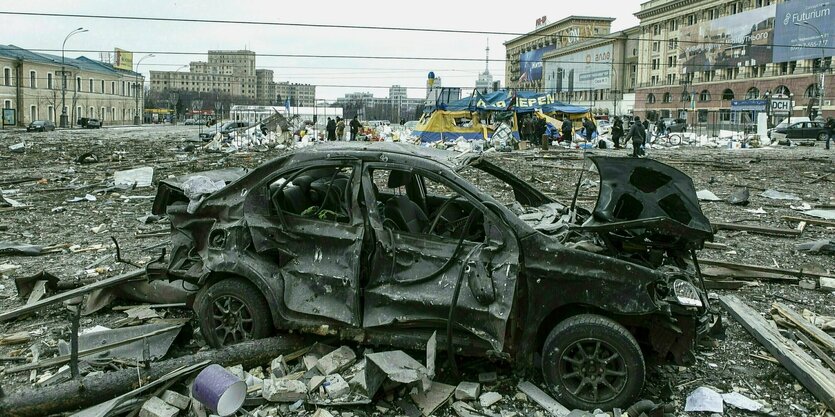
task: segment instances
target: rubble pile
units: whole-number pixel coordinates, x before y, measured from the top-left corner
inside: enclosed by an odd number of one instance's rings
[[[545,388],[540,375],[514,375],[505,362],[455,356],[462,374],[453,374],[442,351],[431,363],[420,352],[389,350],[384,346],[342,345],[325,336],[306,340],[296,348],[262,357],[257,364],[224,363],[204,344],[186,300],[196,289],[185,283],[151,284],[130,274],[158,258],[171,239],[168,217],[150,214],[155,189],[163,180],[212,169],[256,166],[287,151],[292,145],[274,134],[245,133],[229,141],[195,142],[197,127],[179,126],[34,133],[0,132],[0,338],[0,366],[5,394],[32,389],[57,390],[79,377],[91,382],[111,374],[149,372],[176,358],[204,354],[198,360],[162,371],[144,391],[98,399],[112,410],[143,416],[206,416],[219,412],[195,399],[193,384],[200,372],[215,363],[246,386],[238,415],[276,415],[365,417],[390,415],[483,417],[620,415],[628,410],[565,410]],[[828,341],[835,332],[835,261],[833,257],[835,194],[833,155],[819,148],[735,149],[705,146],[653,147],[650,156],[688,173],[703,198],[699,203],[717,234],[697,255],[713,308],[722,314],[725,331],[697,352],[693,367],[666,365],[650,368],[635,415],[703,415],[707,412],[740,417],[754,412],[774,415],[821,416],[827,406],[804,376],[752,334],[750,323],[725,309],[727,297],[734,296],[772,326],[775,339],[832,373],[835,349]],[[600,187],[598,174],[580,150],[487,152],[484,158],[526,180],[563,204],[534,211],[515,206],[515,213],[544,233],[569,233],[558,213],[572,202],[591,213]],[[587,251],[600,250],[602,243],[573,237],[569,243]],[[457,142],[450,147],[459,152],[473,151],[473,143]],[[595,154],[625,156],[626,152],[604,149]],[[485,178],[470,178],[479,187],[490,187]]]

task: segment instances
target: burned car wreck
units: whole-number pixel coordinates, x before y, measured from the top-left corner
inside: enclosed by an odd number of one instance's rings
[[[649,356],[682,364],[692,361],[695,344],[713,325],[706,294],[700,289],[695,254],[712,235],[711,226],[701,211],[690,177],[655,160],[590,156],[600,176],[600,191],[594,211],[559,203],[477,154],[461,154],[404,144],[334,143],[313,146],[282,156],[251,171],[225,170],[166,180],[160,186],[154,205],[155,214],[169,214],[172,226],[172,245],[168,257],[150,265],[147,272],[153,279],[182,279],[200,287],[192,301],[204,338],[214,347],[267,336],[277,329],[336,334],[358,342],[421,350],[434,332],[439,346],[454,354],[487,356],[508,360],[521,370],[540,367],[547,386],[567,407],[609,409],[630,404],[641,392]],[[217,186],[195,191],[195,177]]]

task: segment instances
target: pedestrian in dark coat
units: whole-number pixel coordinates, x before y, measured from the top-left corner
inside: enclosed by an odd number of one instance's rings
[[[326,124],[327,135],[327,139],[328,141],[332,141],[336,140],[336,122],[328,116],[327,126]]]
[[[594,132],[596,129],[596,127],[594,123],[591,119],[585,118],[584,119],[583,124],[585,136],[587,142],[591,142],[592,140],[592,136]]]
[[[568,117],[565,117],[562,122],[561,129],[562,141],[568,141],[568,143],[572,143],[572,135],[573,127],[571,122]]]
[[[645,142],[646,138],[646,131],[644,127],[640,122],[640,118],[636,116],[635,119],[635,123],[631,127],[629,131],[626,136],[626,140],[632,140],[633,152],[631,156],[634,157],[638,157],[644,153],[641,147]]]
[[[353,141],[355,140],[359,130],[362,126],[358,120],[356,114],[351,121],[349,125],[350,131],[350,140]]]
[[[613,123],[611,130],[615,149],[621,149],[620,140],[624,134],[623,123],[620,117],[616,116]]]

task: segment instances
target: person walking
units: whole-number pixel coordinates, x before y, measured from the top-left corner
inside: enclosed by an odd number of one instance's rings
[[[327,135],[327,139],[328,141],[332,141],[336,140],[336,122],[328,116],[328,120],[326,125]]]
[[[646,131],[643,124],[640,123],[640,118],[636,115],[635,120],[628,133],[627,132],[626,141],[632,140],[633,153],[629,156],[638,157],[644,154],[644,153],[641,147],[644,143],[646,139]]]
[[[351,121],[349,125],[350,131],[350,140],[354,142],[359,131],[359,130],[362,126],[358,120],[356,114]]]
[[[655,126],[655,137],[657,138],[662,136],[666,134],[666,125],[663,120],[663,119],[659,118],[656,123]]]
[[[337,115],[336,120],[336,128],[335,132],[336,134],[337,140],[344,140],[345,127],[345,123],[343,119]]]
[[[570,144],[572,141],[572,135],[573,127],[570,120],[566,115],[562,122],[561,129],[562,141],[566,141]]]
[[[619,116],[616,116],[611,129],[612,137],[614,144],[614,149],[621,149],[620,138],[623,137],[624,133],[623,127],[623,123]]]
[[[523,140],[528,141],[532,141],[533,131],[533,125],[532,121],[530,117],[525,117],[522,124],[522,130]]]
[[[829,117],[825,125],[827,137],[825,145],[825,149],[828,150],[830,149],[830,140],[831,142],[833,136],[833,132],[835,132],[835,120],[831,117]]]
[[[592,120],[588,118],[584,118],[583,120],[583,124],[585,136],[587,142],[591,142],[593,137],[593,134],[596,129],[596,126]]]

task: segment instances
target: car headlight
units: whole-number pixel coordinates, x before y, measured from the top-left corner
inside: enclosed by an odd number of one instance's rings
[[[696,287],[691,283],[682,279],[676,279],[673,284],[673,294],[678,302],[682,305],[689,306],[702,307],[703,305]]]

